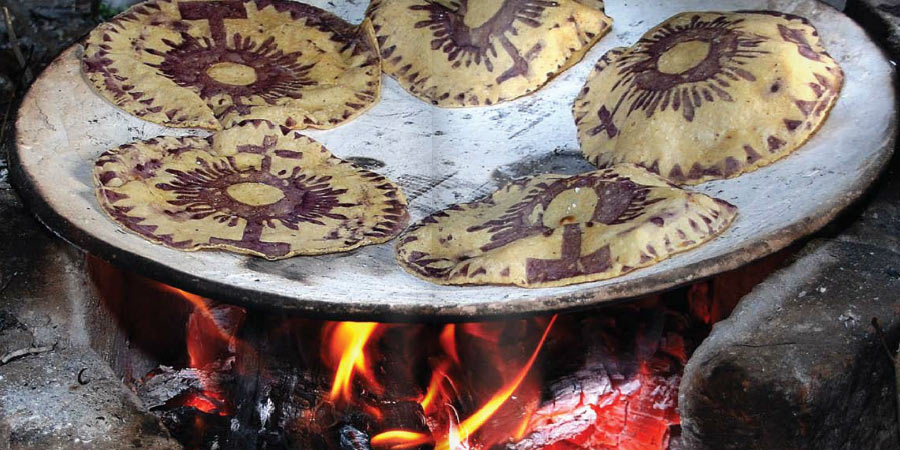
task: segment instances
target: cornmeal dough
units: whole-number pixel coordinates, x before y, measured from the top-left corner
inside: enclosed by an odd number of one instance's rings
[[[600,168],[624,162],[638,164],[679,184],[694,184],[710,180],[734,177],[772,163],[794,151],[812,136],[826,119],[840,92],[843,82],[842,70],[823,48],[816,30],[805,18],[776,12],[702,13],[689,12],[677,15],[650,31],[633,47],[613,49],[601,59],[575,103],[574,110],[582,150],[590,161]]]
[[[583,55],[611,28],[611,19],[604,14],[601,0],[372,0],[367,15],[371,18],[381,50],[384,71],[396,79],[410,93],[423,100],[442,107],[456,107],[490,105],[514,99],[537,90],[554,77],[582,59]]]
[[[576,176],[542,175],[515,181],[488,197],[473,203],[457,205],[428,217],[413,227],[398,240],[397,257],[403,267],[411,273],[435,283],[453,285],[482,284],[516,285],[526,287],[553,287],[613,278],[656,263],[678,253],[700,246],[724,231],[736,217],[737,209],[724,201],[680,189],[662,178],[634,165],[622,165]]]
[[[129,113],[148,121],[172,127],[191,127],[213,129],[229,128],[248,120],[267,120],[290,129],[314,128],[321,129],[332,128],[355,118],[372,106],[380,97],[381,81],[380,58],[369,21],[356,27],[325,11],[302,3],[279,0],[237,0],[203,1],[157,0],[139,4],[95,29],[87,40],[83,60],[83,72],[101,95]]]
[[[320,144],[296,132],[283,132],[280,127],[265,121],[253,121],[208,137],[162,137],[123,146],[103,153],[96,162],[94,173],[98,201],[108,215],[122,226],[150,241],[181,250],[216,248],[273,259],[347,251],[365,245],[386,242],[402,232],[408,222],[407,203],[398,186],[379,174],[358,168],[334,156]]]

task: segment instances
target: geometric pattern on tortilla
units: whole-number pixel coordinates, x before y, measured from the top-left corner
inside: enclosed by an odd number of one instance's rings
[[[825,121],[842,88],[844,75],[838,64],[825,50],[814,27],[805,18],[776,12],[756,11],[731,13],[708,12],[679,14],[648,32],[633,47],[613,49],[600,60],[574,104],[574,115],[583,152],[592,163],[600,167],[626,162],[640,165],[679,184],[695,184],[710,180],[734,177],[770,164],[788,155],[804,144]]]
[[[673,255],[702,245],[727,229],[736,217],[736,207],[724,201],[684,190],[638,166],[625,164],[575,176],[559,175],[541,175],[514,181],[490,196],[472,203],[457,205],[428,217],[412,227],[397,241],[397,258],[408,272],[435,283],[450,285],[515,285],[532,288],[561,286],[614,278],[657,263]]]
[[[83,71],[99,94],[130,114],[164,126],[212,129],[228,128],[247,120],[266,120],[293,129],[313,128],[322,129],[333,128],[362,114],[379,99],[381,86],[380,61],[370,22],[356,27],[326,11],[302,3],[280,0],[243,0],[201,1],[157,0],[139,4],[96,28],[87,39],[82,65]]]
[[[381,51],[383,69],[416,97],[441,107],[458,107],[490,105],[512,100],[537,90],[553,78],[581,60],[584,55],[611,27],[612,20],[604,14],[602,0],[372,0],[367,15],[372,21]]]
[[[93,173],[98,201],[108,215],[126,229],[150,241],[180,250],[215,248],[276,260],[299,255],[313,255],[347,251],[361,246],[389,241],[401,232],[408,223],[407,203],[398,186],[379,174],[361,169],[332,155],[325,147],[310,138],[263,121],[252,121],[207,137],[162,137],[122,146],[102,154],[96,162]]]

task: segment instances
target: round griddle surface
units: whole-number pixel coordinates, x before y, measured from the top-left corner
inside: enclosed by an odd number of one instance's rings
[[[701,248],[614,280],[550,289],[526,289],[511,287],[444,287],[428,283],[405,273],[395,261],[392,244],[367,247],[350,253],[316,257],[301,257],[275,262],[218,251],[181,252],[153,244],[124,231],[101,211],[94,197],[91,172],[95,158],[109,148],[156,136],[201,133],[163,128],[125,114],[96,95],[82,77],[79,67],[80,45],[60,55],[33,86],[19,112],[13,179],[39,218],[55,232],[88,251],[117,264],[188,291],[242,305],[345,320],[474,320],[581,308],[657,292],[738,267],[780,249],[825,225],[868,188],[892,153],[896,121],[892,66],[860,27],[839,12],[817,1],[739,0],[609,0],[606,8],[615,21],[614,29],[581,62],[532,96],[495,107],[447,110],[431,107],[408,94],[387,77],[381,102],[361,118],[335,130],[306,132],[338,155],[397,180],[409,197],[413,221],[449,205],[482,197],[513,178],[538,173],[575,173],[593,169],[580,154],[570,107],[595,62],[610,48],[632,44],[648,29],[677,12],[699,10],[773,9],[805,16],[817,27],[829,52],[839,61],[847,76],[844,91],[824,127],[805,147],[778,163],[735,179],[706,183],[695,189],[738,205],[740,216],[728,232]],[[361,21],[366,2],[311,2],[355,22]]]

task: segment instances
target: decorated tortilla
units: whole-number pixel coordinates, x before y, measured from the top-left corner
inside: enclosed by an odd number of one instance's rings
[[[604,14],[602,0],[373,0],[366,15],[371,18],[381,50],[384,71],[396,79],[410,93],[423,100],[442,107],[456,107],[490,105],[514,99],[537,90],[554,77],[579,61],[591,46],[610,30],[612,20]]]
[[[367,21],[358,28],[325,11],[302,3],[283,0],[231,0],[209,1],[157,0],[139,4],[95,29],[88,38],[83,59],[83,71],[99,93],[114,104],[137,117],[170,127],[227,128],[248,120],[267,120],[291,129],[312,128],[332,128],[355,118],[372,106],[380,96],[380,62],[371,26]]]
[[[613,278],[657,263],[675,254],[700,246],[728,228],[736,217],[737,209],[727,202],[681,189],[638,166],[627,164],[575,176],[541,175],[515,181],[488,197],[473,203],[457,205],[427,217],[402,236],[397,245],[397,257],[403,267],[417,276],[436,283],[451,285],[492,284],[532,287],[554,287]]]
[[[335,157],[322,145],[296,132],[285,132],[270,122],[254,121],[208,137],[161,137],[120,147],[103,153],[95,163],[94,178],[99,203],[111,218],[127,229],[150,241],[181,250],[216,248],[273,259],[347,251],[365,245],[386,242],[400,233],[409,221],[405,197],[397,186],[382,175],[362,169]]]
[[[731,178],[769,164],[788,155],[807,141],[826,119],[843,86],[843,71],[822,45],[816,30],[805,18],[776,12],[702,13],[689,12],[675,16],[650,31],[632,47],[613,49],[600,60],[573,107],[583,153],[600,168],[624,162],[639,164],[680,184],[694,184],[714,179]]]

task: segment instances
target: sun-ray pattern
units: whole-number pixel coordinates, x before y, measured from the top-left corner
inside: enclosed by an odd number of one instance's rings
[[[578,0],[372,0],[366,15],[372,19],[381,52],[385,72],[396,78],[411,93],[436,105],[450,107],[489,105],[513,99],[538,89],[551,78],[581,58],[586,51],[609,30],[611,21],[603,12],[602,1],[589,5]]]
[[[108,214],[127,229],[151,241],[184,250],[218,248],[274,259],[304,254],[322,254],[349,250],[364,245],[385,242],[400,233],[408,221],[405,199],[397,186],[381,175],[358,168],[333,156],[320,144],[295,132],[284,132],[273,123],[254,121],[208,137],[160,138],[127,145],[104,153],[97,161],[94,172],[99,201]]]
[[[374,104],[380,96],[380,59],[370,22],[354,26],[326,11],[301,3],[283,0],[151,0],[137,5],[94,30],[87,40],[82,66],[84,72],[100,94],[133,115],[165,126],[216,129],[228,128],[249,120],[268,120],[290,129],[332,128],[358,117]]]
[[[843,73],[835,60],[830,57],[822,46],[816,29],[805,19],[793,15],[769,11],[741,11],[732,13],[710,12],[686,12],[671,18],[649,31],[633,47],[613,49],[601,58],[576,100],[573,109],[582,150],[591,162],[601,168],[623,163],[637,164],[681,184],[693,184],[715,179],[730,178],[772,163],[797,149],[818,129],[836,100],[843,84]]]
[[[707,21],[695,16],[686,24],[666,24],[647,37],[641,39],[632,50],[615,61],[614,65],[621,78],[613,86],[613,90],[625,89],[611,114],[615,114],[623,104],[628,104],[627,115],[640,110],[649,118],[658,110],[663,111],[670,107],[675,111],[681,111],[686,121],[693,121],[696,109],[707,103],[718,101],[734,102],[733,98],[727,91],[734,84],[742,81],[756,82],[755,74],[743,67],[759,55],[769,53],[759,47],[768,38],[743,31],[739,28],[744,19],[730,20],[723,15]],[[677,46],[688,42],[700,42],[708,45],[709,49],[705,58],[690,69],[680,73],[666,73],[659,69],[660,58]]]
[[[634,165],[620,165],[615,167],[573,176],[546,174],[514,181],[490,196],[471,203],[455,205],[431,215],[410,228],[399,240],[397,247],[398,261],[411,273],[433,282],[452,285],[483,284],[516,285],[526,287],[550,287],[608,279],[654,264],[672,255],[701,245],[726,229],[736,216],[736,208],[726,202],[679,189],[658,176]]]

